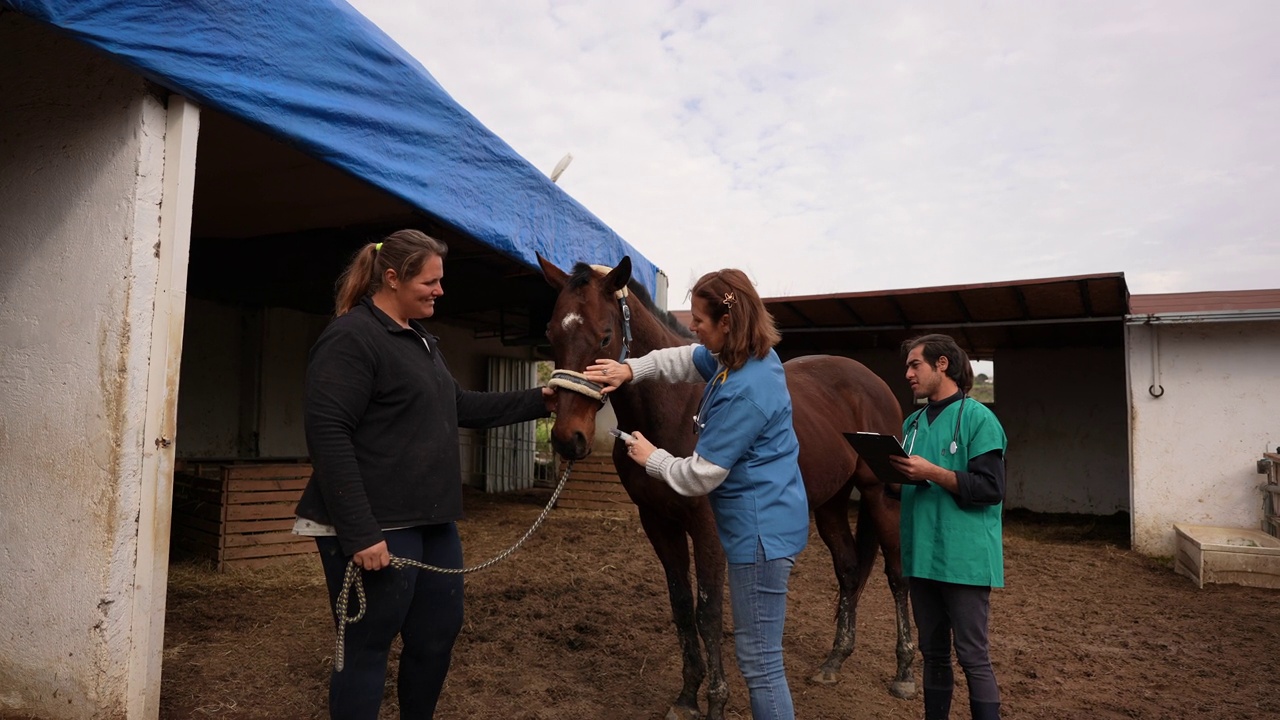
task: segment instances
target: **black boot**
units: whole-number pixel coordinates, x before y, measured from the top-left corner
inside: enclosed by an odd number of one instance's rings
[[[950,714],[950,708],[952,700],[953,688],[949,687],[943,688],[935,688],[925,687],[923,691],[925,711],[925,720],[949,720]]]
[[[1000,720],[1000,702],[979,702],[970,700],[971,716],[973,720]]]

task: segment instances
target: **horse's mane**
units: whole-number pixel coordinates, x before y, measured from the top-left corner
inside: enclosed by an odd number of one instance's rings
[[[633,279],[629,279],[627,286],[629,292],[634,296],[661,322],[685,339],[695,339],[694,335],[670,313],[657,307],[646,289]],[[584,287],[589,284],[591,280],[601,276],[588,264],[579,261],[574,267],[567,284],[568,288],[573,289]]]

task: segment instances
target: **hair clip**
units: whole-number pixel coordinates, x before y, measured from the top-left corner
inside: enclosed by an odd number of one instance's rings
[[[722,303],[730,309],[732,309],[736,303],[736,299],[733,292],[726,292],[723,298]]]
[[[375,251],[376,252],[380,251],[382,247],[383,243],[379,242],[374,245]]]

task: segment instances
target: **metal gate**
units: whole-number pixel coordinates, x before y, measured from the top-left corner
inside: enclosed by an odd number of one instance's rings
[[[502,492],[533,487],[535,479],[536,420],[484,431],[484,488],[486,492]],[[488,389],[492,391],[505,391],[529,389],[537,385],[536,362],[505,358],[494,357],[489,359],[488,378]]]

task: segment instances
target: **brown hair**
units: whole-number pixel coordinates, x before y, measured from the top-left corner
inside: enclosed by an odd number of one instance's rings
[[[340,316],[346,313],[366,296],[381,290],[386,269],[394,269],[399,277],[409,279],[419,274],[427,261],[433,257],[445,258],[449,249],[445,243],[416,230],[404,229],[388,235],[379,243],[368,243],[358,251],[338,279],[336,285],[335,315]]]
[[[922,354],[927,363],[936,369],[940,357],[947,357],[949,362],[946,375],[954,381],[963,393],[968,394],[974,384],[974,375],[971,363],[965,351],[961,349],[952,337],[944,334],[926,334],[908,340],[902,344],[902,353],[905,358],[917,346],[922,347]]]
[[[750,357],[763,358],[782,339],[773,318],[766,310],[750,279],[739,269],[722,269],[702,276],[693,286],[691,295],[704,301],[710,314],[709,320],[717,323],[727,314],[730,318],[724,345],[719,354],[719,360],[729,371],[741,368]]]

